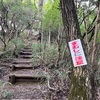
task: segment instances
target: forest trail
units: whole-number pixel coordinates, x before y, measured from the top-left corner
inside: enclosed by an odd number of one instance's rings
[[[58,75],[60,74],[56,72],[57,69],[48,68],[48,66],[44,66],[39,63],[36,64],[38,65],[34,65],[33,61],[32,61],[35,56],[34,56],[35,54],[34,49],[36,49],[32,47],[32,44],[36,44],[40,43],[40,41],[36,41],[38,40],[33,36],[28,37],[30,38],[24,39],[25,47],[24,47],[19,51],[17,56],[14,58],[9,58],[1,60],[0,59],[0,63],[2,63],[2,66],[0,70],[0,83],[4,82],[2,83],[4,84],[0,85],[0,100],[67,100],[68,96],[69,86],[69,80],[66,79],[62,77],[62,78]],[[58,69],[61,70],[62,70],[62,68]],[[11,83],[13,84],[10,84]]]
[[[32,59],[34,56],[32,51],[31,44],[26,45],[20,52],[19,51],[18,57],[13,59],[12,64],[10,67],[10,69],[9,74],[3,76],[2,79],[3,81],[12,83],[12,84],[10,87],[8,84],[7,89],[6,91],[10,91],[10,96],[9,94],[8,99],[11,98],[12,98],[11,100],[15,99],[22,100],[45,100],[47,94],[48,88],[46,82],[47,84],[46,79],[46,77],[44,73],[45,73],[43,68],[36,66],[34,67],[32,63]],[[1,99],[3,99],[2,97]],[[36,68],[37,67],[39,68]]]
[[[44,76],[36,76],[36,73],[34,67],[32,63],[34,63],[32,61],[33,55],[32,51],[31,46],[25,46],[27,47],[23,47],[25,48],[19,52],[18,58],[16,58],[13,60],[13,64],[12,64],[11,68],[13,71],[9,76],[9,82],[13,84],[17,82],[17,81],[20,82],[28,82],[26,81],[31,82],[31,81],[34,82],[38,82],[42,80],[44,79],[45,80],[46,78],[45,79],[42,77]],[[41,71],[40,73],[42,73]]]
[[[35,55],[34,49],[32,45],[36,44],[37,45],[41,42],[37,39],[38,37],[38,35],[34,35],[24,39],[25,46],[19,51],[17,56],[14,58],[8,58],[1,60],[0,61],[0,62],[2,66],[0,70],[0,79],[3,83],[4,84],[0,85],[0,100],[67,100],[68,96],[69,86],[69,80],[66,79],[62,77],[62,78],[58,75],[60,74],[55,71],[58,69],[52,69],[51,67],[49,68],[48,66],[44,66],[40,63],[39,62],[35,65],[33,62],[33,60],[36,54]],[[59,68],[59,70],[64,70],[61,68]]]

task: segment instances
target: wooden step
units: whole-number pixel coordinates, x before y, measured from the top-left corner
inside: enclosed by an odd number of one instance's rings
[[[30,47],[25,47],[23,48],[28,50],[29,49],[33,49]]]
[[[26,59],[33,58],[33,55],[19,55],[20,58]]]
[[[25,61],[27,62],[23,61],[13,61],[13,64],[31,64],[33,62],[31,61]]]
[[[23,76],[19,75],[21,76],[17,75],[10,75],[9,78],[9,82],[13,84],[15,84],[17,82],[36,82],[34,83],[39,82],[44,82],[48,79],[44,76]]]
[[[13,67],[13,65],[17,67],[22,67],[22,66],[26,67],[30,67],[34,65],[32,63],[30,64],[12,64]]]
[[[23,65],[25,64],[21,65],[23,64],[18,64],[10,66],[11,71],[23,69],[37,69],[41,67],[40,65],[35,65],[33,66],[32,64],[26,65],[27,64]]]
[[[24,50],[20,50],[23,52],[32,52],[32,49],[22,49]]]
[[[18,58],[14,58],[13,61],[20,62],[31,62],[32,60],[33,59],[28,59]]]
[[[10,68],[13,72],[15,70],[26,69],[33,69],[33,66],[27,66],[29,65],[25,66],[20,66],[12,65],[14,66],[10,66]]]
[[[32,55],[32,52],[24,51],[19,52],[20,55]]]

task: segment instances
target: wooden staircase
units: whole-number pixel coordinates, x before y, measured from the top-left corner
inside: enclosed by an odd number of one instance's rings
[[[46,81],[46,77],[44,76],[39,75],[41,76],[38,75],[38,76],[35,75],[34,77],[35,72],[34,74],[34,69],[32,61],[33,55],[31,47],[27,46],[24,48],[24,49],[19,52],[18,58],[16,58],[14,59],[11,67],[10,66],[12,73],[10,73],[9,78],[9,82],[13,84],[15,84],[17,82],[42,82]]]

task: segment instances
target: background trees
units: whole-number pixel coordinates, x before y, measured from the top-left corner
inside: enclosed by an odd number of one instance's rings
[[[4,50],[5,50],[7,45],[12,39],[17,38],[19,37],[21,32],[22,32],[26,29],[30,29],[33,24],[35,14],[34,11],[36,10],[33,10],[34,7],[31,2],[27,2],[19,0],[20,1],[12,1],[14,0],[7,1],[1,0],[0,3],[1,1],[0,10],[0,32],[1,36],[0,34],[0,39],[4,45]]]

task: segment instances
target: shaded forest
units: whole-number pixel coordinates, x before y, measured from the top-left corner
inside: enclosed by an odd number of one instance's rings
[[[99,52],[100,46],[100,0],[0,0],[0,99],[3,100],[35,100],[100,100],[100,50]],[[87,64],[85,65],[74,66],[73,59],[71,56],[71,50],[70,52],[69,42],[73,41],[79,39],[81,41]],[[76,45],[74,48],[78,48]]]

